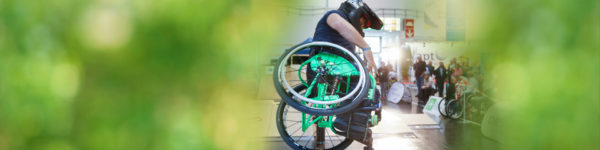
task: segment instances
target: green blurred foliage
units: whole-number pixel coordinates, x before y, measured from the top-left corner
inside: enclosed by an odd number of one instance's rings
[[[259,111],[252,107],[261,64],[277,43],[283,29],[282,23],[287,21],[276,8],[290,2],[277,0],[133,0],[129,1],[113,0],[80,1],[76,0],[35,1],[23,0],[0,0],[0,149],[50,149],[55,150],[84,149],[88,150],[125,149],[265,149],[263,143],[256,139],[264,128],[256,126],[251,115]]]
[[[252,117],[258,110],[252,107],[261,63],[279,42],[285,24],[291,18],[285,18],[277,9],[290,2],[274,0],[178,0],[146,1],[96,0],[88,1],[66,0],[42,1],[14,0],[0,0],[0,149],[51,149],[56,150],[87,149],[265,149],[262,141],[256,140],[265,127],[256,126]],[[600,149],[600,71],[600,20],[600,2],[583,0],[517,0],[495,1],[478,1],[483,9],[481,25],[482,48],[470,52],[484,54],[487,79],[494,90],[493,96],[501,107],[497,113],[501,117],[495,130],[502,149]],[[468,144],[464,149],[472,149]]]
[[[502,149],[541,149],[548,150],[557,149],[600,149],[600,83],[599,79],[600,61],[600,5],[600,1],[576,0],[571,1],[559,0],[525,0],[489,1],[485,0],[479,7],[483,10],[482,31],[479,35],[483,38],[482,47],[473,51],[485,54],[487,74],[486,78],[494,90],[493,94],[499,107],[497,113],[499,117],[497,128],[493,129]]]

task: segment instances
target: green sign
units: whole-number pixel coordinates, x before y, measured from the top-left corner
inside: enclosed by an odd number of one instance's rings
[[[432,109],[436,102],[436,99],[432,97],[431,97],[428,102],[425,109],[430,111]]]

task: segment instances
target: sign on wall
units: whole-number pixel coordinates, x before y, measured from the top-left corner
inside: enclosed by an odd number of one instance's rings
[[[406,45],[410,46],[412,56],[414,61],[419,55],[425,62],[431,61],[435,64],[440,62],[444,62],[445,64],[449,64],[450,60],[462,56],[464,52],[469,47],[463,42],[453,42],[455,43],[447,42],[440,42],[442,43],[432,42],[427,43],[419,42],[407,42]]]
[[[405,34],[405,38],[410,38],[414,37],[414,19],[406,19],[404,20]]]

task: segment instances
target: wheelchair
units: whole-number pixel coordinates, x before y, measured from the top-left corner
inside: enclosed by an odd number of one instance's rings
[[[438,105],[438,110],[440,110],[440,114],[445,117],[447,117],[453,119],[458,119],[463,116],[464,112],[464,108],[465,108],[463,103],[471,96],[467,95],[464,91],[466,87],[465,88],[466,85],[457,82],[456,87],[456,98],[446,99],[442,100]]]
[[[472,93],[469,93],[465,92],[467,88],[468,85],[462,82],[460,82],[456,84],[456,98],[451,99],[447,100],[445,99],[438,105],[440,112],[441,116],[447,117],[451,119],[458,119],[464,115],[466,114],[467,110],[474,106],[469,106],[469,104],[473,99],[474,97],[479,96],[483,96],[481,95],[476,95]]]
[[[282,99],[277,110],[276,121],[278,130],[282,139],[293,149],[345,149],[354,141],[365,144],[365,149],[372,149],[372,132],[370,128],[378,124],[381,120],[381,103],[378,98],[380,94],[375,89],[375,79],[369,75],[364,62],[352,52],[336,44],[325,42],[310,42],[297,45],[285,51],[275,65],[273,77],[276,91]],[[292,56],[299,55],[301,50],[310,49],[322,49],[327,48],[329,52],[322,52],[312,55],[305,61],[298,63],[292,60]]]

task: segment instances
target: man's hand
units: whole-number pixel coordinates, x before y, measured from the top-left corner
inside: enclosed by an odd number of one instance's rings
[[[365,50],[363,54],[364,58],[364,61],[365,59],[368,66],[366,67],[368,67],[368,71],[371,72],[374,77],[376,77],[378,74],[377,68],[376,68],[374,59],[372,53],[373,52],[369,49],[370,50]]]
[[[375,64],[374,63],[376,62],[371,61],[367,63],[369,64],[369,68],[368,66],[369,69],[369,73],[370,71],[375,78],[378,74],[378,71]]]

